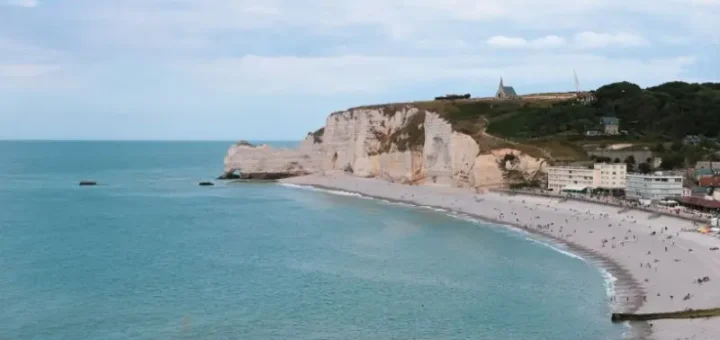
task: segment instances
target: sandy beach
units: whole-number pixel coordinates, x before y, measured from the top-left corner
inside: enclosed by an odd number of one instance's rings
[[[646,313],[677,311],[689,308],[720,308],[720,291],[716,282],[720,282],[720,251],[712,251],[712,247],[720,247],[720,239],[684,230],[696,228],[691,221],[665,216],[657,217],[647,212],[574,201],[563,201],[552,198],[501,194],[493,192],[477,193],[467,189],[426,186],[411,186],[374,179],[354,177],[339,173],[286,178],[283,183],[318,187],[359,193],[363,195],[419,205],[438,207],[522,229],[566,246],[573,252],[607,270],[616,277],[615,296],[607,299],[613,311]],[[634,338],[663,340],[668,339],[720,339],[720,318],[688,320],[665,320],[633,324]],[[709,277],[710,282],[698,283],[697,278]]]

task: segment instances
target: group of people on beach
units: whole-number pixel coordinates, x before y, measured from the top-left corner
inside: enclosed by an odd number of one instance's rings
[[[677,249],[674,238],[679,236],[679,232],[671,232],[667,225],[654,231],[650,225],[644,230],[640,230],[636,217],[627,210],[619,211],[614,223],[609,213],[593,211],[589,209],[581,210],[570,207],[566,208],[560,208],[556,205],[537,203],[533,205],[524,200],[516,202],[514,198],[509,198],[511,203],[522,203],[522,210],[512,206],[508,209],[494,208],[497,220],[505,223],[509,223],[531,231],[537,232],[571,246],[582,248],[573,243],[573,237],[578,234],[578,228],[586,230],[589,235],[595,233],[600,220],[608,220],[607,228],[628,228],[624,236],[599,237],[600,248],[609,247],[613,249],[639,243],[641,238],[654,238],[664,244],[660,251],[666,253],[685,250]],[[622,290],[622,296],[609,296],[612,303],[623,301],[632,308],[637,308],[640,300],[647,303],[648,297],[642,289]],[[543,221],[542,214],[527,214],[527,212],[537,211],[541,208],[554,210],[557,214],[563,212],[571,214],[560,222]],[[652,259],[639,261],[639,267],[657,273],[661,260],[653,255],[652,249],[648,249],[646,253]],[[711,281],[707,275],[696,279],[699,284]],[[684,293],[683,301],[689,300],[694,296],[690,293]],[[667,299],[674,300],[673,293],[666,293]],[[681,258],[673,258],[673,262],[681,262]],[[642,279],[646,284],[650,282],[649,278]],[[660,298],[663,294],[656,292],[656,297]],[[631,291],[640,292],[633,295]],[[609,235],[617,235],[616,231]],[[690,253],[693,249],[685,249]],[[582,228],[583,224],[589,228]],[[618,216],[621,221],[616,221]]]

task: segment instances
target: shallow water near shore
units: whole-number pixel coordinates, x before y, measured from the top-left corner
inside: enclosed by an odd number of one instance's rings
[[[198,182],[219,175],[228,142],[0,142],[0,241],[0,339],[486,339],[620,339],[626,327],[610,324],[605,279],[598,268],[512,230],[416,207],[270,184],[217,182],[215,187],[198,187]],[[98,180],[98,187],[77,187],[80,179]]]

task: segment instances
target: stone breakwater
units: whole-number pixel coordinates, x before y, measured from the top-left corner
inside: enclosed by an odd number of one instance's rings
[[[378,178],[394,182],[450,187],[495,188],[505,187],[509,173],[516,177],[531,178],[544,170],[546,160],[532,157],[512,148],[489,149],[479,144],[478,139],[453,129],[452,125],[436,113],[409,106],[394,108],[362,108],[333,113],[327,118],[325,126],[316,132],[309,134],[295,149],[278,149],[265,145],[255,145],[245,142],[240,142],[230,147],[225,158],[222,178],[273,179],[333,171],[342,171],[359,177]]]

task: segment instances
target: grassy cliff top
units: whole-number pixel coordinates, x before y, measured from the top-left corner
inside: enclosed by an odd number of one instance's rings
[[[493,136],[485,133],[489,123],[496,118],[522,111],[546,109],[551,106],[568,100],[566,94],[559,94],[565,97],[556,98],[558,94],[552,94],[551,98],[534,98],[519,100],[500,100],[492,98],[423,101],[362,106],[347,111],[366,109],[380,109],[386,114],[390,115],[407,108],[416,108],[424,112],[433,112],[438,114],[450,123],[454,130],[468,135],[475,139],[481,149],[481,153],[487,153],[493,150],[505,148],[514,148],[536,158],[549,158],[553,157],[548,151],[536,146],[506,139],[501,136]]]
[[[582,102],[573,92],[544,93],[525,95],[517,100],[501,100],[490,98],[421,101],[364,106],[354,108],[349,111],[361,109],[381,109],[386,114],[391,115],[404,108],[413,107],[424,111],[437,113],[448,121],[455,130],[472,136],[479,144],[483,151],[506,147],[517,148],[534,156],[563,161],[587,160],[583,145],[601,140],[605,143],[622,142],[648,144],[664,141],[677,141],[687,135],[702,135],[708,137],[720,137],[720,83],[693,84],[681,82],[670,82],[644,89],[632,83],[622,82],[603,86],[589,93],[581,93],[583,98],[592,93],[594,101]],[[602,130],[600,123],[601,117],[615,117],[619,119],[619,129],[625,132],[620,136],[585,137],[585,132],[589,130]]]

